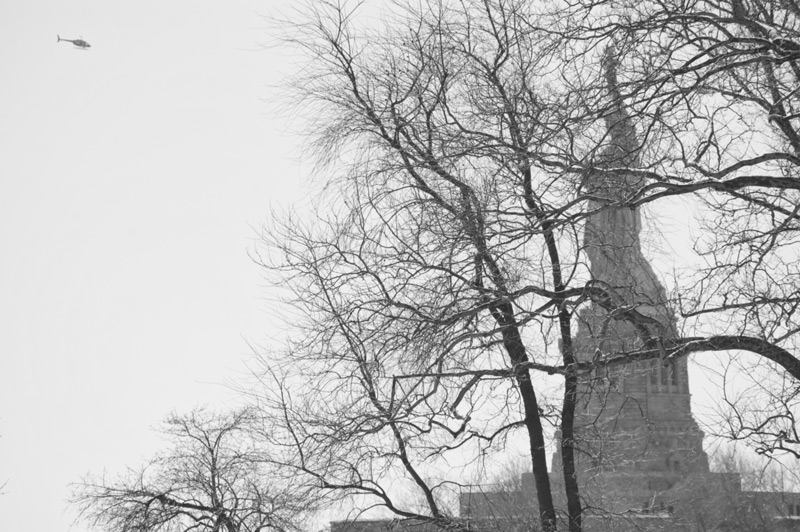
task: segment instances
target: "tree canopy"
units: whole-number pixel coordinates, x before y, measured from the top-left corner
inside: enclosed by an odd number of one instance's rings
[[[294,483],[281,481],[256,437],[260,416],[249,408],[220,415],[203,408],[188,413],[171,415],[163,422],[162,431],[168,447],[141,468],[134,468],[116,478],[90,476],[74,486],[72,502],[79,510],[79,519],[99,528],[121,532],[212,532],[295,532],[302,530],[303,520],[313,507],[313,499]]]
[[[410,6],[398,1],[367,17],[355,3],[310,2],[283,25],[284,37],[306,60],[290,89],[308,134],[308,152],[315,155],[327,180],[323,211],[316,217],[278,219],[265,232],[262,258],[274,279],[293,293],[288,299],[301,314],[285,358],[266,361],[264,400],[279,421],[270,437],[286,451],[285,463],[330,493],[363,496],[399,515],[457,530],[450,502],[459,485],[446,471],[452,463],[473,464],[502,445],[510,434],[525,434],[543,530],[556,530],[559,521],[546,461],[548,426],[558,429],[568,529],[580,531],[584,509],[576,467],[575,420],[581,382],[600,367],[721,352],[770,377],[768,400],[757,408],[730,400],[730,436],[744,437],[763,452],[800,449],[794,419],[800,369],[797,343],[800,284],[798,233],[800,218],[800,113],[800,8],[794,1],[623,1],[427,0]],[[692,269],[676,271],[670,292],[654,302],[642,276],[623,281],[596,266],[603,252],[585,233],[600,216],[624,218],[630,240],[639,238],[643,211],[655,219],[680,201],[696,213]],[[633,330],[636,341],[582,354],[573,344],[584,308],[601,308],[606,321]],[[409,485],[423,504],[409,505],[396,489]],[[639,247],[639,240],[622,241],[614,246]]]

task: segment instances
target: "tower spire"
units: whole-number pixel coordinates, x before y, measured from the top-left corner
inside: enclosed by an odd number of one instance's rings
[[[611,100],[609,109],[604,117],[608,133],[609,141],[601,156],[601,165],[606,167],[627,166],[635,166],[638,161],[638,153],[639,149],[636,132],[633,122],[624,104],[624,100],[620,90],[617,72],[619,64],[619,59],[616,45],[612,43],[605,50],[601,63],[606,86],[606,90]]]
[[[589,177],[589,187],[591,198],[588,202],[588,210],[593,213],[587,220],[584,233],[584,248],[589,259],[592,278],[604,282],[628,305],[660,322],[663,330],[671,329],[674,319],[666,304],[666,293],[641,250],[641,215],[638,208],[612,204],[632,196],[642,184],[640,179],[624,169],[638,166],[640,147],[635,126],[625,106],[619,86],[618,75],[619,58],[616,46],[611,43],[604,52],[601,62],[606,89],[610,98],[610,105],[604,116],[606,126],[605,145],[599,157],[599,171]],[[592,309],[592,314],[602,313],[600,309]],[[620,169],[611,173],[610,169]]]
[[[677,360],[651,360],[612,367],[600,366],[594,375],[585,377],[581,385],[581,410],[576,421],[576,443],[583,457],[578,472],[590,486],[586,494],[611,507],[643,504],[636,497],[654,497],[681,482],[689,465],[697,471],[708,471],[708,460],[702,449],[702,434],[692,416],[689,398],[686,358]],[[588,259],[591,278],[602,283],[622,305],[656,320],[662,325],[655,334],[668,338],[676,335],[675,318],[667,303],[666,292],[641,249],[641,220],[639,208],[626,206],[622,200],[632,195],[643,183],[627,169],[640,166],[640,146],[634,122],[625,106],[618,78],[619,58],[616,47],[612,44],[603,53],[601,68],[610,104],[603,117],[607,129],[596,171],[589,176],[589,214],[585,224],[583,245]],[[577,357],[586,362],[609,355],[634,352],[642,346],[642,340],[633,324],[619,319],[601,306],[592,304],[580,310],[574,343]],[[553,463],[561,462],[557,455]]]

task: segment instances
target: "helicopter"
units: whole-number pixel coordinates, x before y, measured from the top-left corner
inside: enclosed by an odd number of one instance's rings
[[[92,46],[86,41],[82,39],[66,39],[62,38],[57,34],[57,42],[65,41],[66,42],[71,42],[75,46],[83,49],[87,49]]]

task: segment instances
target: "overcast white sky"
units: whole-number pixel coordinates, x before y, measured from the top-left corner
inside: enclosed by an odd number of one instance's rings
[[[117,471],[150,455],[157,441],[149,429],[171,411],[209,402],[222,407],[235,401],[234,394],[218,383],[236,378],[249,351],[246,339],[257,344],[280,332],[268,328],[269,309],[258,269],[247,256],[257,230],[272,206],[296,199],[302,174],[293,158],[296,143],[268,104],[281,71],[290,59],[258,46],[268,38],[263,17],[275,7],[276,0],[0,0],[0,250],[0,481],[9,480],[0,504],[3,531],[69,531],[72,517],[64,512],[67,486],[88,472]],[[86,51],[56,40],[56,35],[90,41],[92,48]]]

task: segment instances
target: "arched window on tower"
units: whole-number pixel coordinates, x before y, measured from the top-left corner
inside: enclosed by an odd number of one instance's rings
[[[669,366],[669,370],[670,378],[669,376],[670,385],[675,387],[674,391],[678,391],[677,389],[679,385],[679,369],[677,363],[675,359],[670,359]]]
[[[649,361],[649,389],[651,392],[670,393],[676,393],[679,391],[680,381],[679,367],[674,359],[670,359],[664,364],[658,359],[653,359]]]
[[[654,391],[658,384],[658,360],[653,359],[649,361],[649,371],[650,375],[649,382],[651,390]]]

